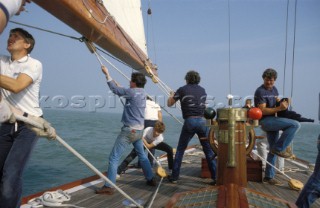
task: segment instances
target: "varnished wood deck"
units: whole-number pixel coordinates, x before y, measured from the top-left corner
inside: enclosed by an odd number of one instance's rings
[[[201,159],[204,155],[191,153],[186,153],[184,157],[184,162],[182,165],[180,179],[177,184],[171,184],[165,179],[163,180],[153,203],[152,207],[164,207],[175,193],[193,190],[207,187],[211,188],[210,184],[211,179],[204,179],[200,177],[201,173]],[[128,204],[128,200],[117,191],[112,196],[104,195],[98,195],[94,192],[96,188],[101,187],[103,182],[99,180],[97,184],[82,189],[72,193],[70,193],[72,199],[67,203],[88,208],[114,208],[127,207],[124,205]],[[117,185],[132,198],[139,202],[142,202],[142,206],[148,207],[153,195],[157,188],[158,187],[153,187],[147,186],[141,170],[137,169],[125,174],[117,181]],[[284,182],[283,186],[272,186],[272,185],[255,182],[249,182],[247,188],[252,189],[259,192],[286,200],[294,204],[300,192],[290,189],[288,185],[287,186],[288,179],[281,174],[277,174],[276,178]],[[311,172],[297,166],[289,161],[285,161],[285,165],[288,170],[294,170],[285,173],[290,177],[302,181],[304,184],[310,176]],[[320,200],[317,200],[312,206],[311,208],[320,207]],[[166,167],[165,162],[162,167]],[[161,180],[158,177],[158,182]],[[25,202],[28,200],[26,197]]]

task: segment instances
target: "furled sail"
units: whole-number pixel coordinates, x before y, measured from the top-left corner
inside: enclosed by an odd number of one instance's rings
[[[111,54],[129,65],[134,69],[140,71],[149,76],[158,75],[155,67],[148,58],[147,53],[141,9],[141,4],[140,0],[55,0],[46,1],[42,0],[32,0],[37,4],[44,9],[77,31],[90,41],[93,42]]]

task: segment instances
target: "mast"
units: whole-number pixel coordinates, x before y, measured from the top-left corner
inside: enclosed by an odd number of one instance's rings
[[[72,28],[81,34],[90,41],[93,42],[116,57],[129,65],[134,69],[152,77],[150,71],[157,76],[157,71],[155,66],[151,62],[146,55],[129,36],[114,19],[107,10],[101,3],[103,1],[89,0],[52,0],[48,1],[40,0],[34,0],[32,1]]]

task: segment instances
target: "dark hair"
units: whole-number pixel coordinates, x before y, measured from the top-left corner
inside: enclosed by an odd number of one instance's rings
[[[30,54],[34,47],[35,43],[35,41],[33,37],[30,33],[25,30],[21,28],[15,28],[11,30],[10,33],[18,33],[23,36],[24,40],[29,44],[30,44],[30,46],[27,50],[28,53]]]
[[[273,68],[270,68],[266,69],[263,73],[262,78],[265,79],[263,78],[267,78],[269,79],[274,78],[275,81],[277,78],[277,74],[276,70],[272,69]]]
[[[192,70],[188,72],[187,73],[185,77],[185,81],[186,79],[187,84],[199,84],[200,82],[200,78],[201,80],[199,73],[195,71]]]
[[[131,77],[131,81],[135,83],[137,87],[141,88],[145,88],[144,87],[147,81],[144,74],[143,74],[139,72],[135,72],[133,73],[132,73]]]

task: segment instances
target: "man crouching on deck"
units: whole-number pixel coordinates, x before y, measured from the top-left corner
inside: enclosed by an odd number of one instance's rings
[[[143,143],[142,139],[142,135],[144,127],[144,115],[146,103],[146,94],[144,88],[146,81],[145,76],[141,73],[136,72],[131,74],[130,88],[124,88],[119,86],[111,77],[108,70],[105,66],[102,66],[102,71],[106,76],[107,82],[112,92],[119,96],[123,96],[126,100],[124,106],[122,118],[123,127],[115,142],[112,150],[109,156],[109,161],[107,175],[108,179],[114,184],[116,183],[117,167],[120,159],[128,144],[132,143],[135,149],[137,154],[145,176],[147,180],[147,185],[156,186],[155,178],[149,161],[144,151]],[[107,183],[101,188],[95,191],[98,194],[105,194],[109,195],[113,194],[114,190],[112,187],[112,184]]]

